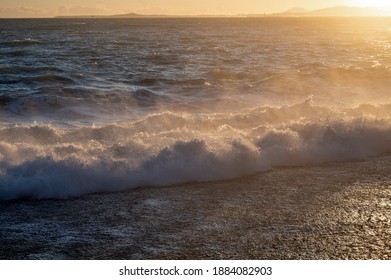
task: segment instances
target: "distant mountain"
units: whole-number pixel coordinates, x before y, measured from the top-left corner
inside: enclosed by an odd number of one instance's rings
[[[292,8],[286,11],[285,13],[292,14],[300,14],[309,12],[310,11],[304,8],[299,7],[295,7],[293,8]]]
[[[339,6],[335,6],[337,7],[332,7],[315,10],[309,11],[305,9],[301,8],[293,8],[281,13],[276,13],[270,14],[267,16],[288,16],[286,17],[298,16],[302,17],[303,16],[391,16],[391,7],[359,7]]]
[[[198,17],[307,17],[330,16],[328,17],[339,16],[391,16],[391,7],[358,7],[340,6],[332,7],[315,10],[308,10],[304,8],[296,7],[290,9],[284,12],[279,13],[265,14],[253,14],[243,15],[243,14],[234,16],[232,15],[144,15],[135,13],[131,13],[115,15],[86,15],[64,16],[58,16],[55,18],[175,18]]]
[[[387,9],[383,8],[373,7],[353,7],[342,6],[338,7],[333,7],[321,9],[310,12],[312,15],[321,16],[377,16],[384,15]],[[391,9],[388,8],[388,11],[391,11]]]
[[[82,15],[62,16],[58,16],[54,18],[156,18],[169,17],[165,15],[143,15],[135,13],[126,13],[128,14],[110,15]]]
[[[179,18],[208,17],[233,17],[235,16],[227,15],[162,15],[158,14],[154,15],[145,15],[134,13],[127,13],[129,14],[109,15],[87,15],[57,16],[54,18]],[[238,17],[243,17],[247,15],[245,15],[238,15]]]

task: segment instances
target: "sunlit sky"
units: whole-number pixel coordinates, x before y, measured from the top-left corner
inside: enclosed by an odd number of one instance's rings
[[[351,6],[387,6],[391,5],[391,0],[283,0],[0,0],[0,17],[50,17],[60,15],[88,15],[95,14],[104,15],[128,13],[133,12],[143,14],[196,15],[201,14],[226,14],[226,15],[280,12],[293,7],[300,7],[308,9],[315,9],[342,5]]]

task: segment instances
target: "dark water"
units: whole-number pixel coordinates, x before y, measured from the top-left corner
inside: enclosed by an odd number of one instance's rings
[[[122,190],[147,185],[158,186],[184,182],[229,179],[279,166],[355,160],[391,152],[390,88],[391,84],[391,18],[261,19],[46,19],[0,20],[0,199],[31,198],[62,198],[90,193]]]

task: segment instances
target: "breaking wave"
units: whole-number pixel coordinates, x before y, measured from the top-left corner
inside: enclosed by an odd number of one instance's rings
[[[266,106],[249,109],[239,113],[190,114],[165,111],[148,115],[139,121],[124,121],[107,125],[70,128],[62,128],[52,124],[11,125],[0,129],[0,200],[24,198],[42,199],[47,198],[64,198],[99,192],[111,192],[143,186],[159,186],[179,183],[229,179],[270,169],[274,167],[318,164],[322,163],[357,160],[391,153],[391,120],[389,115],[391,103],[377,106],[366,104],[350,109],[338,109],[313,105],[311,98],[304,102],[288,106]]]

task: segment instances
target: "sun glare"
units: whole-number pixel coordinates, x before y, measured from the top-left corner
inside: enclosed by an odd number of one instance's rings
[[[391,6],[391,4],[389,0],[356,0],[354,1],[355,5],[363,7],[380,7]]]

